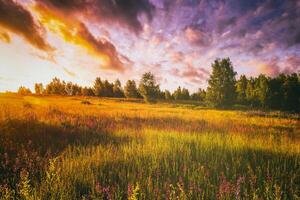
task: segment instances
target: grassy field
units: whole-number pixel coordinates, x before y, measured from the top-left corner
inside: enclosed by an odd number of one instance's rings
[[[275,112],[266,113],[257,111],[230,111],[206,109],[196,105],[159,103],[151,105],[123,100],[74,97],[44,97],[7,95],[1,94],[0,99],[0,193],[1,199],[151,199],[300,199],[300,125],[299,116]]]

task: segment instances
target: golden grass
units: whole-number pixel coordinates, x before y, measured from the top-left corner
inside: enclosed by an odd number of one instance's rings
[[[0,99],[0,173],[0,190],[3,197],[42,199],[189,199],[299,199],[300,195],[300,129],[299,116],[275,112],[267,113],[255,111],[237,111],[208,109],[194,105],[167,103],[147,104],[117,99],[70,97],[46,97],[7,95],[1,94]]]

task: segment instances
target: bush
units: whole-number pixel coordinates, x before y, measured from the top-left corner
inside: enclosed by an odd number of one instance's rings
[[[90,105],[91,105],[91,102],[87,100],[83,100],[82,99],[81,104]]]

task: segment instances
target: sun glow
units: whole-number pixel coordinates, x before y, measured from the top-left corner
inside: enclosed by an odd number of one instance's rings
[[[111,65],[111,61],[110,57],[103,52],[103,53],[92,43],[95,41],[88,41],[92,40],[86,31],[86,27],[81,23],[75,19],[69,20],[59,14],[55,13],[52,11],[46,9],[41,6],[35,6],[34,10],[35,9],[39,16],[41,23],[53,33],[59,35],[65,42],[81,47],[85,49],[89,55],[97,59],[101,66],[105,67]]]

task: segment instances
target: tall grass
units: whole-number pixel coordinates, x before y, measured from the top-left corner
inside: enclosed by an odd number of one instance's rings
[[[300,199],[300,129],[298,116],[279,113],[272,113],[210,110],[199,107],[163,103],[152,105],[108,99],[90,99],[59,97],[28,97],[0,95],[0,195],[2,199],[147,199]],[[81,104],[86,100],[91,104]]]

